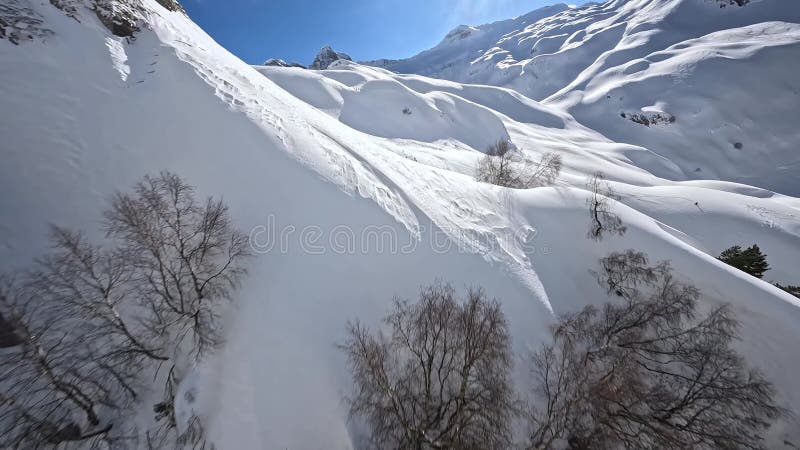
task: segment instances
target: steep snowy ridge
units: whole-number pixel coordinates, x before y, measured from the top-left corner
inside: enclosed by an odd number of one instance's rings
[[[373,65],[401,73],[413,73],[456,81],[491,84],[488,80],[495,77],[492,69],[496,61],[499,68],[515,62],[513,60],[506,64],[498,63],[509,57],[520,59],[528,56],[523,45],[512,38],[519,28],[528,24],[533,24],[540,20],[569,9],[565,3],[542,8],[517,18],[476,27],[467,25],[462,25],[449,32],[437,46],[414,57],[404,60],[382,60],[365,62],[364,65]]]
[[[349,385],[344,360],[333,345],[342,340],[346,321],[357,317],[374,325],[395,296],[414,297],[420,285],[441,277],[458,287],[480,285],[503,302],[516,352],[522,355],[545,338],[554,316],[604,299],[590,271],[598,258],[616,250],[635,248],[658,260],[670,260],[678,277],[700,287],[707,305],[730,301],[743,323],[742,352],[774,381],[785,404],[800,411],[797,346],[800,341],[800,299],[723,264],[712,257],[730,245],[759,243],[772,267],[765,279],[796,284],[800,237],[800,205],[797,166],[796,96],[798,3],[779,0],[753,1],[742,8],[698,0],[628,0],[572,9],[562,5],[485,27],[460,27],[427,55],[377,68],[340,60],[323,70],[247,65],[218,45],[182,13],[166,10],[155,0],[142,0],[143,19],[134,40],[113,36],[92,11],[78,9],[79,22],[46,2],[17,0],[51,32],[18,44],[0,38],[0,150],[0,271],[25,264],[43,251],[49,222],[86,230],[97,239],[101,210],[109,195],[149,173],[172,169],[197,187],[200,194],[224,196],[238,225],[252,230],[258,255],[227,319],[230,331],[225,348],[198,368],[192,380],[200,393],[193,407],[206,423],[216,448],[353,448],[359,437],[341,400]],[[563,155],[565,167],[557,186],[513,191],[473,181],[474,169],[488,144],[506,136],[534,160],[549,150]],[[627,235],[596,242],[587,239],[586,176],[602,170],[622,197],[613,207],[628,227]],[[773,443],[799,439],[797,423],[784,423],[772,430]],[[631,114],[673,114],[675,121],[646,126],[630,120]],[[377,233],[394,239],[381,248],[364,237]],[[527,381],[526,366],[518,363],[513,379],[522,386]],[[393,73],[398,68],[456,81]],[[309,230],[323,237],[308,243],[300,234]],[[496,49],[472,55],[488,39]],[[774,177],[777,193],[762,188]]]

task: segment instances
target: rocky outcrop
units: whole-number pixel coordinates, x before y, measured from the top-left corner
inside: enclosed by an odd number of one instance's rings
[[[450,43],[461,40],[465,39],[475,34],[480,33],[480,29],[476,27],[465,25],[459,25],[448,33],[443,40],[444,43]]]
[[[313,70],[326,70],[334,61],[343,60],[352,61],[352,58],[348,55],[344,53],[334,51],[330,46],[325,46],[320,51],[309,68]]]
[[[69,17],[81,22],[85,19],[84,14],[94,14],[109,31],[116,36],[134,38],[145,18],[144,13],[144,8],[140,0],[49,0],[49,3]],[[53,34],[41,16],[28,7],[25,1],[17,0],[0,0],[0,39],[5,39],[15,44],[33,40],[42,39]],[[186,12],[177,0],[155,0],[164,8],[171,11]]]
[[[727,6],[743,6],[749,3],[750,0],[717,0],[720,6],[720,8],[723,8]]]
[[[135,32],[139,31],[139,23],[143,18],[143,8],[141,0],[92,0],[95,12],[101,21],[114,35],[124,37],[134,37]],[[183,7],[179,4],[177,0],[156,0],[161,6],[170,11],[179,11],[185,13]],[[51,0],[52,1],[63,2],[66,0]]]
[[[307,67],[299,63],[295,62],[287,62],[281,59],[271,58],[267,60],[261,65],[265,66],[284,67],[293,67],[306,69]]]
[[[676,117],[670,114],[663,112],[621,112],[620,116],[633,122],[649,127],[652,125],[664,125],[671,124],[676,122]]]
[[[140,29],[138,25],[141,15],[141,4],[136,0],[94,0],[94,10],[97,16],[100,20],[114,35],[122,37],[133,37],[136,32]]]
[[[161,6],[170,11],[175,11],[186,12],[177,0],[156,0]]]
[[[12,43],[17,45],[23,42],[45,37],[53,33],[46,28],[42,17],[27,6],[16,0],[5,0],[0,5],[0,39],[6,39]]]

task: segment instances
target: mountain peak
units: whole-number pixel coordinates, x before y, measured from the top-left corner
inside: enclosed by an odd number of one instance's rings
[[[325,70],[335,61],[344,59],[345,60],[352,61],[351,57],[345,53],[335,51],[330,45],[325,45],[320,51],[309,68],[315,70]]]

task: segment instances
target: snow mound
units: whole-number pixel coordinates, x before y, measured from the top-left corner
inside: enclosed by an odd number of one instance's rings
[[[495,142],[509,137],[503,123],[497,115],[486,108],[445,93],[418,94],[395,80],[376,80],[364,83],[355,91],[347,91],[344,97],[343,107],[339,117],[342,122],[365,133],[381,137],[411,139],[424,142],[434,142],[447,139],[454,139],[476,149],[483,149]],[[406,105],[401,109],[398,105]],[[480,127],[473,126],[481,123]]]
[[[265,76],[303,101],[332,115],[348,126],[367,134],[385,138],[408,139],[430,143],[447,140],[456,142],[481,151],[501,139],[508,139],[509,135],[501,119],[497,113],[478,103],[472,102],[462,97],[438,90],[423,93],[413,89],[386,73],[381,73],[369,68],[339,64],[334,70],[306,73],[261,67],[256,68]],[[530,115],[537,114],[534,108]],[[482,124],[478,128],[472,124]]]

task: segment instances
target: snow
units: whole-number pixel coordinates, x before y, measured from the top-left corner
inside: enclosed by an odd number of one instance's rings
[[[97,233],[103,203],[115,190],[127,188],[144,174],[167,169],[181,174],[204,195],[222,195],[240,226],[251,231],[260,252],[228,318],[230,334],[224,350],[201,364],[180,390],[193,400],[177,409],[202,415],[218,448],[351,448],[358,435],[351,427],[341,398],[350,386],[342,356],[336,349],[349,318],[376,325],[395,295],[414,298],[420,285],[442,278],[460,288],[479,284],[504,303],[517,353],[523,355],[547,336],[553,317],[603,299],[589,270],[608,252],[635,247],[657,260],[670,260],[678,276],[700,287],[708,304],[731,302],[743,323],[742,351],[775,382],[786,405],[800,407],[797,344],[800,340],[800,300],[713,259],[725,246],[759,244],[771,261],[767,279],[796,285],[800,235],[800,180],[797,175],[796,85],[798,38],[796,3],[764,0],[741,9],[725,8],[722,21],[688,20],[690,13],[719,11],[701,0],[631,1],[569,9],[562,5],[489,26],[459,29],[417,64],[461,58],[490,38],[509,55],[492,56],[475,71],[467,66],[429,74],[456,79],[449,81],[339,61],[322,71],[247,65],[221,47],[181,13],[166,11],[153,0],[146,0],[147,24],[132,42],[115,38],[86,10],[79,23],[48,4],[30,4],[54,34],[18,46],[0,39],[0,131],[3,160],[0,173],[0,269],[24,265],[44,250],[47,225],[52,222]],[[565,168],[557,186],[519,191],[473,182],[474,167],[488,144],[507,136],[533,160],[551,150],[563,155]],[[615,208],[630,231],[597,243],[587,239],[586,176],[603,171],[622,198]],[[676,123],[647,127],[619,117],[623,112],[674,113]],[[521,58],[533,46],[553,57]],[[520,362],[514,378],[522,388],[527,370]],[[791,423],[774,435],[796,439]],[[533,73],[549,81],[534,84]],[[729,141],[744,142],[741,153]]]

